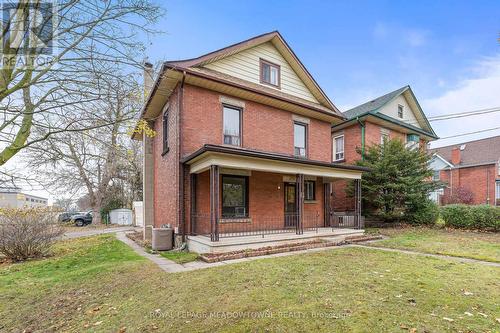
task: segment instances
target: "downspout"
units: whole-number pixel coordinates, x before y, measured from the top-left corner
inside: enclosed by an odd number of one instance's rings
[[[179,220],[179,225],[181,230],[182,242],[184,244],[186,236],[185,227],[185,220],[184,187],[184,163],[180,162],[182,154],[182,123],[181,125],[183,110],[183,105],[184,85],[186,74],[184,70],[182,78],[179,92],[178,123],[178,149],[179,173],[178,177],[179,185],[179,212],[178,216]]]
[[[357,117],[356,120],[360,126],[361,128],[361,151],[362,161],[364,161],[365,155],[365,124],[359,120],[359,117]]]

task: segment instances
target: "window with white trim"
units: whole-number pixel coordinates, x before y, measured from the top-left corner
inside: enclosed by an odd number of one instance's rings
[[[434,181],[438,181],[440,178],[440,170],[434,170],[433,173],[433,179]]]
[[[384,128],[382,128],[381,131],[380,144],[383,145],[384,143],[385,142],[390,140],[390,131]]]
[[[294,122],[294,155],[298,157],[305,157],[307,156],[306,152],[307,138],[307,125],[302,123],[296,122]]]
[[[223,105],[223,136],[224,144],[239,146],[241,145],[241,115],[242,109],[227,106]]]
[[[333,142],[333,146],[334,152],[333,157],[335,162],[336,161],[343,160],[344,158],[344,135],[342,135],[334,137]]]
[[[494,205],[499,206],[500,206],[500,180],[497,180],[495,184],[496,184],[495,189],[495,200]]]
[[[404,106],[402,105],[398,105],[398,117],[401,119],[403,119],[404,115]]]
[[[409,149],[415,149],[419,148],[420,144],[420,139],[419,135],[415,134],[407,134],[406,139],[406,147]]]
[[[311,180],[306,180],[304,183],[304,200],[309,201],[314,201],[315,199],[315,194],[316,182]]]

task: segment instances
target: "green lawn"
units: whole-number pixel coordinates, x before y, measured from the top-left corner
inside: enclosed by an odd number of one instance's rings
[[[0,267],[0,332],[32,331],[103,332],[272,332],[334,332],[348,331],[377,332],[381,331],[400,332],[499,331],[500,325],[496,318],[500,318],[500,269],[477,264],[465,264],[439,259],[359,248],[340,248],[307,254],[264,259],[189,272],[168,275],[112,237],[108,235],[68,241],[59,244],[54,258]]]
[[[495,262],[500,262],[500,233],[483,233],[471,232],[449,229],[413,228],[397,228],[377,229],[369,230],[369,232],[380,233],[391,238],[381,241],[374,242],[370,245],[376,246],[413,250],[428,253],[442,254],[454,256],[464,257]]]
[[[166,251],[162,251],[158,253],[163,257],[167,259],[171,260],[177,263],[182,264],[189,262],[196,261],[199,255],[197,253],[191,252]]]

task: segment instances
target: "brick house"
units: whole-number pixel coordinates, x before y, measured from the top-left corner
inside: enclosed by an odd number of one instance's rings
[[[362,233],[362,219],[360,213],[360,180],[365,169],[356,166],[333,162],[331,127],[345,122],[345,117],[329,99],[278,32],[270,32],[193,59],[165,62],[155,80],[152,79],[152,65],[147,65],[145,73],[146,101],[140,116],[157,132],[154,137],[136,132],[134,138],[143,141],[144,155],[144,208],[145,238],[150,238],[152,228],[168,224],[174,227],[178,239],[186,240],[191,250],[198,252],[229,251],[241,247],[262,247],[269,241],[302,241],[319,235],[326,237]],[[354,181],[356,191],[354,211],[342,216],[332,215],[332,182],[339,179]]]
[[[500,136],[497,136],[488,138],[442,147],[431,150],[433,154],[433,158],[431,162],[431,166],[435,173],[434,180],[440,180],[447,184],[445,188],[434,196],[435,201],[441,204],[448,202],[450,198],[458,194],[457,191],[462,190],[472,195],[472,204],[481,204],[500,205]]]
[[[410,86],[405,86],[346,111],[343,114],[347,120],[332,126],[333,158],[333,163],[353,164],[358,160],[362,159],[366,148],[371,145],[383,143],[384,139],[399,139],[405,142],[409,149],[418,148],[427,149],[427,143],[438,138],[429,123]],[[348,182],[341,180],[333,182],[333,194],[332,205],[335,211],[349,211],[354,209],[354,199],[346,196],[345,189]]]

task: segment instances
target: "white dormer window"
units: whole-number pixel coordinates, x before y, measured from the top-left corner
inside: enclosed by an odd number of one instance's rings
[[[280,88],[280,66],[278,65],[262,59],[260,59],[260,83],[270,85],[275,87]]]
[[[398,105],[398,117],[401,119],[403,119],[404,115],[404,106],[402,105]]]

